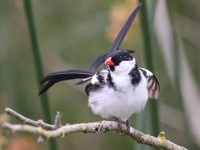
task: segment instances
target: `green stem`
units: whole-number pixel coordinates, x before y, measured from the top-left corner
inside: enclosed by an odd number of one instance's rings
[[[143,7],[141,9],[141,22],[142,30],[143,42],[145,55],[145,59],[147,68],[153,72],[154,72],[153,63],[152,45],[152,35],[150,33],[149,26],[151,26],[149,21],[148,20],[148,16],[147,11],[146,4],[145,0],[140,0],[141,3],[142,1]],[[156,136],[158,135],[160,131],[159,130],[159,121],[157,101],[156,100],[152,100],[149,104],[150,106],[151,124],[152,129],[151,127],[152,133],[155,137]]]
[[[23,0],[25,13],[26,13],[26,17],[29,31],[31,41],[32,49],[34,60],[36,72],[37,82],[39,83],[40,81],[44,76],[41,58],[39,45],[37,36],[35,24],[33,14],[32,5],[31,0]],[[40,101],[44,117],[46,122],[53,124],[52,116],[51,114],[49,102],[47,93],[42,96],[40,96]],[[55,139],[51,139],[49,142],[49,149],[52,150],[58,150],[58,148],[57,143]]]

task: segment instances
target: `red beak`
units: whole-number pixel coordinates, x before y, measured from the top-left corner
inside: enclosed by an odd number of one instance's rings
[[[114,66],[114,62],[110,59],[112,58],[110,57],[103,63],[110,66]]]

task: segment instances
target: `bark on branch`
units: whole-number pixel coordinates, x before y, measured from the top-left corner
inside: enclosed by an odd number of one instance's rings
[[[127,133],[126,125],[122,125],[122,129],[118,127],[118,123],[111,121],[102,121],[98,122],[88,123],[72,124],[74,125],[67,124],[63,126],[61,126],[61,117],[59,113],[57,113],[57,114],[54,125],[52,125],[45,123],[41,120],[35,121],[25,117],[9,108],[6,108],[6,112],[11,115],[21,120],[28,124],[15,124],[15,125],[8,122],[5,122],[1,124],[2,128],[8,129],[12,131],[13,132],[25,132],[32,133],[38,135],[39,135],[39,140],[40,142],[46,139],[56,137],[63,137],[69,134],[70,133],[80,132],[87,133],[97,133],[101,131],[105,132],[114,131],[118,132],[127,136],[128,136],[133,139],[137,142],[141,144],[145,144],[150,146],[157,147],[161,148],[165,150],[186,150],[186,148],[180,146],[170,141],[165,139],[165,135],[162,131],[158,137],[158,138],[143,133],[131,127],[130,132],[131,133]]]

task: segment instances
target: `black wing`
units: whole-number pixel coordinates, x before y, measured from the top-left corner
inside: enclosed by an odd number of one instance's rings
[[[45,92],[52,86],[56,83],[64,80],[78,79],[87,78],[94,75],[94,73],[89,71],[77,70],[66,70],[68,71],[64,71],[52,73],[47,75],[40,83],[40,84],[44,84],[43,83],[47,82],[47,83],[42,89],[39,93],[39,95],[43,94]]]
[[[108,79],[109,71],[108,69],[102,69],[93,76],[94,80],[89,83],[85,88],[85,91],[88,96],[91,90],[95,91],[93,90],[98,90],[99,88],[103,88],[103,86],[105,86],[108,82],[107,77]]]
[[[101,64],[105,62],[105,61],[112,53],[116,51],[123,40],[134,19],[142,4],[140,3],[137,7],[132,13],[129,17],[125,24],[122,28],[114,42],[109,52],[108,53],[98,57],[93,63],[90,68],[89,71],[75,70],[71,70],[60,72],[53,73],[46,76],[41,82],[41,84],[42,84],[48,81],[48,82],[44,87],[39,93],[39,95],[45,92],[53,85],[58,82],[65,80],[75,79],[80,78],[85,78],[89,79],[87,81],[90,79],[89,77],[93,76],[97,69]],[[78,82],[77,84],[81,84],[82,82]],[[104,67],[105,69],[105,66]],[[83,82],[84,83],[84,80]]]

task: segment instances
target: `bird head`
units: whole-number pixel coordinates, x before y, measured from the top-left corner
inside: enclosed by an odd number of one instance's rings
[[[133,56],[129,55],[135,51],[126,50],[125,52],[125,50],[121,51],[123,50],[119,50],[117,51],[110,56],[104,63],[110,67],[111,71],[115,71],[120,72],[124,71],[129,70],[129,69],[134,67],[136,63],[135,60],[135,58]]]

